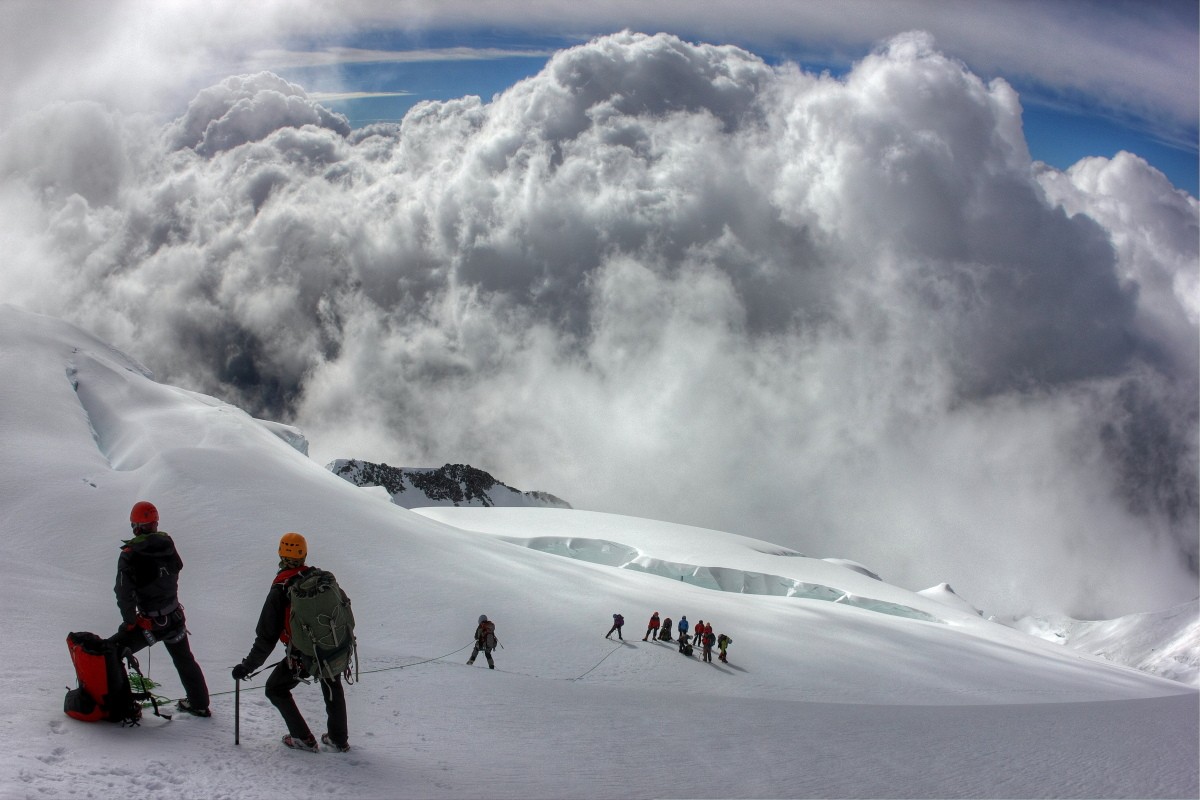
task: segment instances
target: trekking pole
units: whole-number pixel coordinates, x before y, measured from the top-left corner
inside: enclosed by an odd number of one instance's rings
[[[235,679],[235,724],[234,728],[235,734],[235,746],[240,745],[240,681]]]

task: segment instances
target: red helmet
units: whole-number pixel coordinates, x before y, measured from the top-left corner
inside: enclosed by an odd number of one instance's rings
[[[159,522],[159,514],[157,508],[151,503],[147,501],[138,501],[132,508],[130,514],[130,520],[131,524],[139,525]]]

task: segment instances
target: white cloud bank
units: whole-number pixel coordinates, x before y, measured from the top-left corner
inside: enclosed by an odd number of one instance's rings
[[[401,124],[351,132],[343,119],[271,73],[230,78],[198,94],[184,115],[166,125],[85,102],[52,104],[22,115],[0,133],[0,293],[7,301],[68,317],[132,352],[161,376],[304,427],[316,458],[354,457],[412,466],[468,461],[515,485],[553,492],[577,506],[705,525],[864,562],[891,582],[915,588],[946,581],[990,613],[1053,608],[1082,617],[1166,607],[1195,597],[1197,545],[1197,203],[1134,155],[1085,161],[1066,174],[1032,165],[1022,136],[1020,99],[1003,80],[986,83],[919,34],[900,35],[838,80],[770,67],[738,48],[687,44],[671,36],[623,33],[557,54],[542,72],[485,105],[475,98],[418,105]]]

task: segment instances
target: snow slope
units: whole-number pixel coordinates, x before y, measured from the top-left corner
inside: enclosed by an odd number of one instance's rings
[[[212,398],[155,383],[134,360],[64,323],[0,305],[0,521],[10,568],[0,590],[8,615],[0,725],[8,744],[0,758],[0,797],[512,797],[1196,797],[1197,693],[1188,687],[1057,646],[878,580],[842,563],[807,558],[759,540],[651,521],[557,509],[403,509],[372,490],[358,489],[310,460],[282,432]],[[61,712],[63,689],[73,678],[63,639],[71,629],[111,633],[119,620],[112,595],[113,570],[129,507],[137,498],[155,501],[186,562],[180,585],[194,647],[214,694],[214,718],[147,719],[138,729],[75,722]],[[280,747],[282,724],[254,681],[241,692],[241,745],[234,745],[231,667],[246,653],[275,564],[277,538],[290,529],[308,536],[311,562],[333,570],[355,601],[363,675],[348,693],[352,753],[301,754]],[[637,635],[653,610],[709,620],[734,638],[729,664],[706,665]],[[501,643],[495,672],[463,664],[477,614],[495,618]],[[180,687],[165,651],[157,646],[141,654],[142,667],[174,698]],[[302,686],[297,697],[315,730],[321,730],[319,692]],[[602,635],[614,610],[627,617],[626,643],[607,642]]]
[[[1112,620],[1076,620],[1065,616],[1025,617],[1012,623],[1015,628],[1056,643],[1200,688],[1200,600],[1162,611],[1130,615]]]

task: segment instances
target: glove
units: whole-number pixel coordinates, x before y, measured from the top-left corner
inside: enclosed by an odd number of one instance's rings
[[[240,663],[232,669],[232,676],[235,681],[243,680],[251,672],[244,663]]]

